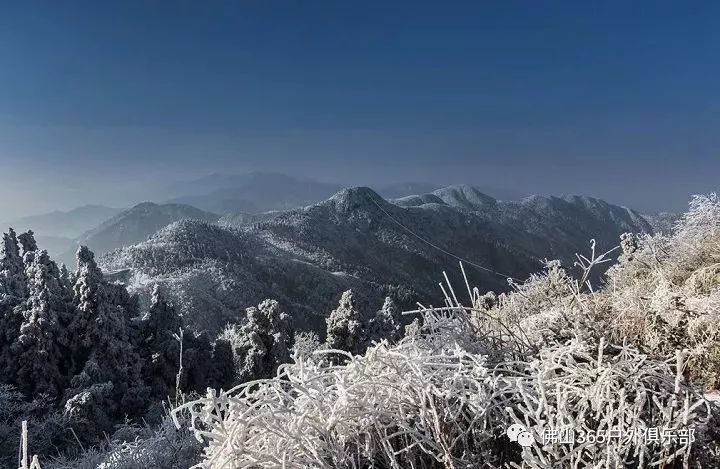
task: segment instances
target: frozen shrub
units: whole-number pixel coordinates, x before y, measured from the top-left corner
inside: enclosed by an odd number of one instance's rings
[[[39,395],[33,401],[26,400],[22,394],[12,387],[7,385],[0,385],[0,467],[17,467],[21,435],[20,429],[23,420],[28,420],[28,435],[32,452],[41,455],[56,454],[58,447],[65,447],[75,441],[69,429],[75,422],[54,407],[54,401],[47,396]]]
[[[202,447],[189,429],[177,429],[170,418],[166,416],[158,426],[154,427],[125,424],[120,426],[112,436],[99,446],[89,448],[77,457],[49,458],[42,464],[44,469],[186,469],[199,461]]]
[[[583,467],[602,461],[610,467],[666,467],[674,463],[686,462],[702,450],[690,441],[695,435],[706,432],[711,410],[709,403],[698,393],[685,385],[682,375],[683,355],[679,352],[674,365],[650,359],[631,346],[608,346],[601,340],[598,347],[575,341],[543,349],[538,359],[530,363],[516,380],[506,380],[507,392],[514,393],[509,411],[515,423],[521,424],[535,436],[535,444],[523,450],[523,461],[526,467],[540,468],[553,467]],[[653,440],[652,433],[660,431],[675,435],[671,438]],[[598,437],[605,440],[588,444],[580,440]]]
[[[673,233],[666,236],[647,236],[636,238],[632,251],[626,249],[618,264],[608,271],[608,287],[604,292],[615,314],[607,327],[620,340],[629,340],[647,348],[650,354],[661,357],[674,353],[675,348],[687,348],[689,352],[686,374],[711,389],[720,385],[720,331],[717,327],[720,317],[720,209],[720,201],[714,193],[708,196],[695,196],[691,202],[690,209],[677,224]]]
[[[296,360],[310,357],[313,353],[321,348],[321,343],[319,335],[313,331],[302,331],[296,333],[292,351],[293,356]]]
[[[280,367],[277,378],[245,384],[220,395],[210,391],[206,398],[185,405],[174,412],[191,411],[197,436],[209,439],[202,467],[322,468],[327,467],[413,467],[436,460],[456,463],[473,460],[490,451],[492,431],[488,432],[488,420],[496,409],[491,407],[492,378],[484,367],[482,358],[468,354],[457,348],[440,351],[418,341],[409,341],[392,348],[382,344],[370,348],[365,356],[347,356],[348,362],[342,367],[321,364],[312,360]]]
[[[663,360],[674,356],[676,349],[687,349],[688,355],[684,371],[688,377],[711,389],[720,386],[720,331],[716,326],[720,319],[720,201],[716,195],[695,197],[686,213],[670,235],[623,235],[619,241],[621,249],[617,264],[611,267],[601,288],[588,283],[594,266],[607,260],[612,252],[596,256],[593,249],[589,258],[578,256],[579,276],[573,276],[556,261],[547,263],[545,271],[532,276],[524,282],[513,282],[511,291],[494,297],[489,294],[481,295],[475,290],[469,291],[472,307],[467,310],[480,336],[497,344],[488,351],[492,355],[509,359],[524,358],[523,350],[533,355],[542,348],[577,338],[596,343],[604,336],[616,343],[631,342],[656,359]],[[451,306],[459,306],[449,297],[445,301]]]
[[[693,429],[699,438],[708,431],[710,405],[682,380],[681,359],[675,366],[648,358],[630,346],[590,345],[577,340],[544,349],[535,361],[489,367],[483,356],[467,352],[452,339],[458,330],[450,315],[428,310],[422,332],[392,347],[384,343],[369,348],[364,356],[346,354],[347,364],[340,366],[310,359],[281,367],[276,378],[251,382],[220,394],[210,390],[206,398],[179,407],[175,413],[190,411],[197,436],[207,443],[201,467],[315,468],[400,467],[443,467],[450,468],[513,465],[517,467],[585,467],[593,461],[608,461],[613,468],[627,464],[639,468],[695,460],[700,450],[689,441],[657,445],[644,442],[542,445],[547,430],[571,427],[578,431],[605,433],[612,428],[624,434],[660,427],[678,432]],[[512,447],[504,436],[504,429],[514,422],[526,426],[537,442],[529,448]],[[436,341],[438,329],[448,327],[446,341]]]

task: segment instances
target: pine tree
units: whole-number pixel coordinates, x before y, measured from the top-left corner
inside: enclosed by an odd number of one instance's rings
[[[155,284],[151,298],[151,305],[148,313],[141,326],[141,352],[145,361],[143,373],[145,381],[151,388],[152,395],[160,399],[164,399],[174,393],[176,377],[179,369],[179,344],[176,337],[181,328],[181,321],[175,309],[167,300],[160,286]]]
[[[20,327],[20,334],[11,348],[14,357],[15,381],[18,387],[28,395],[44,393],[57,397],[63,387],[63,374],[61,369],[62,355],[56,336],[60,333],[59,316],[64,313],[65,304],[58,278],[60,273],[55,263],[51,261],[46,251],[26,251],[24,257],[25,264],[27,265],[26,274],[29,281],[29,297],[23,306],[23,321]]]
[[[35,252],[38,248],[37,243],[34,237],[34,233],[32,230],[28,230],[28,231],[17,236],[19,243],[22,247],[22,252],[23,256],[29,252]]]
[[[182,334],[183,346],[183,370],[181,382],[181,387],[183,392],[190,392],[192,391],[201,392],[207,389],[209,376],[212,374],[212,365],[210,365],[212,357],[212,345],[209,337],[205,332],[197,333],[185,327]]]
[[[137,304],[124,287],[105,282],[95,261],[93,253],[83,246],[78,251],[78,270],[74,286],[74,314],[66,330],[65,341],[71,351],[75,373],[71,381],[67,395],[71,402],[81,405],[101,406],[109,416],[136,415],[146,406],[147,390],[142,380],[142,360],[137,350],[136,335],[129,322],[137,308]],[[74,415],[83,414],[83,409],[66,408],[67,412]],[[102,385],[103,393],[83,394]],[[95,396],[102,396],[103,402],[98,403]],[[80,394],[84,395],[82,399],[73,399]],[[109,392],[108,385],[112,388]]]
[[[205,333],[197,333],[185,327],[174,306],[168,301],[161,288],[156,285],[153,290],[150,310],[142,322],[140,334],[140,350],[145,362],[143,373],[144,381],[150,386],[152,394],[156,399],[175,398],[178,372],[180,375],[179,384],[182,392],[201,392],[207,388],[209,380],[219,379],[217,366],[224,367],[223,363],[218,364],[213,361],[213,346]],[[218,359],[222,359],[223,350],[218,350]],[[180,354],[182,350],[182,372],[180,368]],[[179,345],[182,340],[182,349]]]
[[[148,340],[161,342],[167,340],[168,336],[172,339],[172,335],[175,334],[182,325],[182,322],[174,306],[169,303],[160,285],[155,285],[151,298],[151,306],[147,316],[146,327],[147,331],[150,335]]]
[[[376,312],[375,316],[368,321],[367,334],[367,343],[378,342],[385,340],[392,342],[399,340],[401,336],[401,326],[399,309],[391,297],[386,297],[382,309]]]
[[[97,316],[97,312],[102,300],[102,286],[103,280],[102,273],[95,262],[93,253],[86,247],[82,245],[77,252],[78,267],[73,288],[73,296],[72,301],[73,313],[64,335],[64,344],[71,350],[72,369],[77,370],[83,366],[89,354],[94,342],[93,333],[95,329],[93,324]]]
[[[27,279],[25,275],[25,267],[21,256],[17,237],[14,229],[9,229],[8,233],[3,235],[2,252],[0,255],[0,305],[13,306],[20,302],[25,297],[27,288]]]
[[[279,365],[290,362],[291,356],[291,349],[294,338],[294,333],[290,323],[290,317],[282,311],[277,301],[273,300],[265,300],[256,308],[247,308],[247,320],[237,332],[236,337],[229,340],[233,343],[237,372],[237,378],[239,382],[244,382],[254,379],[267,378],[274,375]]]
[[[18,306],[24,301],[27,295],[27,279],[24,265],[15,231],[9,228],[9,232],[3,235],[2,250],[0,254],[0,382],[11,382],[12,371],[14,360],[10,347],[18,338],[22,321],[22,311]]]
[[[217,338],[213,344],[211,362],[212,366],[208,378],[208,386],[217,389],[228,389],[234,384],[235,378],[235,371],[233,350],[230,341],[222,338]]]
[[[328,348],[333,349],[342,350],[356,354],[362,352],[363,346],[363,337],[362,316],[356,304],[357,302],[351,289],[342,294],[338,308],[332,311],[326,320],[327,326],[326,342]]]
[[[271,366],[271,375],[274,374],[278,366],[290,362],[292,353],[292,347],[294,340],[294,331],[291,325],[291,320],[289,316],[281,310],[279,303],[275,300],[267,300],[262,302],[258,307],[266,319],[272,339],[271,346],[271,353],[272,357]]]

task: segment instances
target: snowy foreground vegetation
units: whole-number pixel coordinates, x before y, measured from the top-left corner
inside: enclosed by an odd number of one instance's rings
[[[18,467],[18,449],[24,439],[43,468],[187,468],[391,468],[720,467],[720,412],[707,398],[720,384],[720,199],[714,195],[692,199],[690,209],[670,235],[624,235],[617,250],[580,256],[575,267],[549,261],[542,272],[498,295],[443,282],[444,305],[404,313],[413,322],[403,330],[392,297],[376,312],[363,311],[353,292],[346,292],[328,318],[324,342],[314,333],[292,331],[289,318],[272,299],[248,310],[246,319],[212,339],[189,329],[157,289],[149,312],[141,314],[136,300],[122,286],[104,281],[89,250],[80,250],[76,274],[58,268],[35,244],[30,233],[5,235],[0,272],[0,430],[0,467]],[[506,429],[515,423],[531,434],[524,447],[506,437]],[[618,261],[606,273],[603,285],[591,285],[592,271],[612,258]],[[549,441],[556,431],[574,429],[575,439]],[[587,435],[605,435],[604,441],[591,441]],[[22,420],[29,422],[27,434],[20,431]]]
[[[620,261],[607,274],[607,286],[597,291],[583,281],[594,266],[605,261],[605,255],[579,256],[582,278],[573,280],[557,262],[548,262],[546,271],[515,287],[510,294],[482,294],[468,287],[469,307],[461,305],[451,285],[445,285],[446,306],[420,310],[423,323],[395,345],[381,342],[360,355],[322,349],[279,368],[276,378],[247,382],[226,392],[208,391],[208,396],[176,408],[173,415],[190,417],[193,430],[206,444],[202,464],[208,467],[317,468],[486,467],[720,467],[717,409],[703,397],[703,387],[718,387],[718,317],[720,310],[720,201],[714,196],[693,199],[690,210],[671,237],[623,237]],[[542,444],[549,429],[573,428],[577,434],[617,431],[623,437],[600,443]],[[534,443],[524,449],[505,438],[505,429],[514,423],[522,424],[534,437]],[[656,428],[680,437],[660,440],[626,438]],[[348,337],[353,328],[348,320]]]

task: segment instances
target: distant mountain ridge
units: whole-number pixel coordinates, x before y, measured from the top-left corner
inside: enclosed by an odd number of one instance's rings
[[[66,238],[74,238],[125,209],[96,205],[85,205],[66,211],[55,211],[43,214],[28,216],[1,223],[3,229],[12,226],[15,230],[24,231],[30,229],[39,235]]]
[[[460,285],[456,258],[448,252],[497,271],[501,276],[466,265],[472,283],[487,289],[499,290],[507,288],[505,274],[521,279],[538,270],[544,258],[559,258],[571,266],[575,252],[587,252],[590,239],[596,239],[600,250],[616,246],[622,232],[653,232],[650,224],[637,212],[588,197],[531,197],[518,201],[499,201],[470,186],[458,185],[393,201],[385,200],[373,190],[363,187],[344,189],[322,202],[282,212],[260,221],[244,220],[235,225],[223,227],[195,221],[176,222],[162,229],[146,241],[108,254],[101,259],[106,268],[114,270],[130,269],[130,287],[144,293],[153,282],[167,284],[187,318],[199,327],[217,330],[245,308],[269,296],[281,300],[295,316],[300,325],[321,329],[323,315],[328,313],[343,290],[352,287],[372,302],[391,292],[410,307],[416,300],[431,303],[438,298],[438,278],[444,269]]]
[[[240,212],[254,214],[276,210],[286,210],[309,204],[328,197],[342,188],[339,184],[327,183],[276,173],[253,172],[239,175],[212,175],[193,181],[172,186],[174,190],[184,194],[173,198],[167,202],[191,205],[204,210],[226,215]]]
[[[97,226],[87,231],[73,241],[75,246],[60,257],[66,262],[73,259],[76,246],[85,245],[98,255],[121,247],[133,245],[143,241],[160,229],[174,222],[185,219],[194,219],[213,223],[219,219],[219,215],[207,212],[188,205],[176,204],[157,204],[149,202],[144,202],[124,211],[104,221]]]
[[[194,206],[204,210],[225,215],[247,214],[254,215],[271,211],[283,211],[306,206],[326,199],[344,188],[342,184],[322,182],[307,178],[298,177],[280,173],[264,172],[251,172],[242,174],[212,174],[195,180],[176,183],[170,186],[169,191],[173,196],[168,199],[168,203],[179,203]],[[384,197],[391,199],[429,192],[443,188],[440,184],[425,182],[399,182],[376,186],[375,190]],[[488,187],[483,189],[494,197],[505,200],[516,200],[522,198],[524,194],[505,189]]]

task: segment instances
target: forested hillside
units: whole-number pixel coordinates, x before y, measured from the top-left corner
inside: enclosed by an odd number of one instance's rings
[[[86,246],[99,255],[126,246],[132,245],[143,241],[160,229],[176,221],[187,219],[193,219],[214,222],[218,220],[219,216],[190,206],[177,204],[168,204],[160,205],[147,202],[139,204],[108,219],[81,234],[74,242],[76,246]],[[75,253],[74,249],[62,254],[61,258],[64,262],[71,263]]]
[[[145,242],[103,256],[101,263],[108,270],[128,270],[128,288],[148,299],[153,283],[165,284],[187,321],[202,329],[219,330],[247,304],[256,304],[270,295],[285,304],[298,327],[321,331],[326,313],[338,301],[340,292],[352,288],[374,305],[390,294],[403,308],[414,307],[417,301],[433,305],[437,289],[437,273],[457,264],[457,256],[486,267],[492,271],[467,265],[470,280],[485,290],[507,290],[507,276],[523,279],[541,267],[545,258],[558,258],[571,264],[575,253],[586,249],[590,239],[595,238],[599,248],[613,247],[622,232],[649,233],[653,230],[639,214],[595,199],[578,197],[566,199],[535,197],[518,202],[500,202],[468,186],[451,186],[427,195],[405,198],[391,204],[369,188],[346,189],[323,202],[300,209],[276,213],[258,221],[242,221],[235,225],[226,217],[221,227],[186,221],[167,226]],[[459,273],[448,270],[451,280],[460,281]]]

